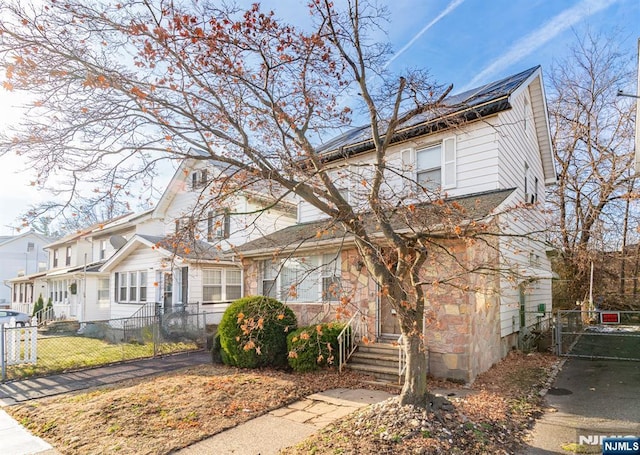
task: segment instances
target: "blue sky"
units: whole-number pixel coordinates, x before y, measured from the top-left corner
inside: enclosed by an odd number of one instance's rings
[[[640,0],[379,0],[389,5],[390,21],[387,26],[389,40],[395,52],[388,64],[388,69],[397,73],[407,68],[427,68],[438,82],[445,84],[454,83],[454,93],[495,80],[539,64],[547,73],[554,62],[566,57],[577,35],[582,35],[587,28],[596,33],[608,33],[617,29],[621,49],[635,57],[640,30]],[[17,157],[1,157],[0,162],[0,205],[4,216],[0,223],[0,235],[12,234],[11,226],[18,226],[17,216],[30,204],[49,198],[26,184],[31,178],[29,172],[17,173],[23,167]],[[290,21],[307,21],[306,0],[271,0],[263,3],[283,14]],[[0,89],[0,127],[18,115],[11,107],[20,104],[20,97],[15,94],[8,95]],[[636,86],[619,88],[631,93],[636,93]]]

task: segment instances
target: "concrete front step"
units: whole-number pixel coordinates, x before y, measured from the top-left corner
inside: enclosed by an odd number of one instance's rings
[[[393,368],[370,365],[354,363],[349,363],[348,366],[350,370],[355,371],[375,377],[378,381],[382,381],[390,383],[399,383],[398,368]]]
[[[398,366],[399,362],[398,355],[398,347],[390,344],[376,343],[371,343],[367,344],[360,344],[357,351],[354,353],[347,364],[350,369],[374,376],[377,380],[397,384],[398,382]]]

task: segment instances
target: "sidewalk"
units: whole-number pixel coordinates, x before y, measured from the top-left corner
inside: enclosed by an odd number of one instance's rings
[[[60,394],[118,383],[124,380],[139,378],[206,363],[211,363],[211,357],[208,352],[197,351],[171,355],[162,357],[138,360],[107,366],[31,379],[21,380],[0,384],[0,407],[26,401]]]
[[[47,442],[31,434],[15,420],[4,411],[0,409],[0,452],[4,455],[30,455],[34,454],[45,455],[59,455],[59,453]]]

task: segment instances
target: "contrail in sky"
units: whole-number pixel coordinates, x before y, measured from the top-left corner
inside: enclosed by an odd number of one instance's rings
[[[452,11],[465,1],[463,0],[452,0],[449,4],[442,12],[431,21],[422,28],[413,38],[391,57],[385,64],[383,68],[385,69],[397,58],[401,55],[415,43],[422,35],[443,18],[452,12]]]
[[[573,6],[563,11],[544,24],[539,28],[533,31],[510,47],[506,53],[501,56],[477,74],[461,91],[472,88],[483,82],[488,77],[503,70],[531,53],[548,42],[555,37],[578,22],[606,8],[620,0],[583,0]]]

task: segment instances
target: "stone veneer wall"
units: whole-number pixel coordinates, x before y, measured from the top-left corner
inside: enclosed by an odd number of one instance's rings
[[[501,358],[499,280],[497,275],[490,275],[463,273],[451,258],[453,254],[458,261],[468,264],[488,264],[497,263],[494,248],[479,243],[469,247],[461,240],[448,242],[446,255],[433,255],[430,264],[425,267],[425,276],[438,277],[450,277],[461,274],[454,287],[444,285],[425,289],[429,303],[425,311],[425,336],[429,359],[429,372],[432,376],[472,382],[478,374],[485,371]]]
[[[426,343],[429,361],[429,374],[436,377],[455,379],[470,382],[504,356],[500,334],[500,314],[499,277],[467,273],[457,284],[459,289],[447,286],[431,287],[427,290],[430,304],[425,312]],[[299,326],[336,320],[338,306],[346,311],[343,318],[349,318],[357,309],[364,315],[369,338],[373,340],[377,333],[377,300],[378,288],[375,282],[362,266],[357,250],[350,249],[342,251],[342,292],[349,301],[326,303],[289,303],[297,317]],[[463,241],[451,241],[447,246],[448,253],[467,261],[491,261],[492,248],[480,245],[468,247]],[[446,277],[461,271],[448,256],[438,257],[434,255],[425,269],[425,276]],[[245,296],[258,294],[259,262],[246,258],[243,262],[245,270]],[[470,290],[464,291],[465,285]]]

